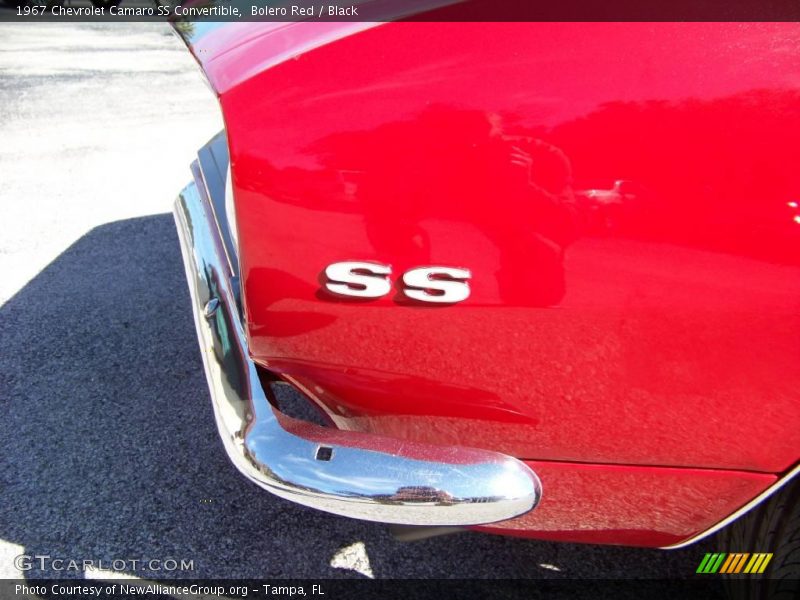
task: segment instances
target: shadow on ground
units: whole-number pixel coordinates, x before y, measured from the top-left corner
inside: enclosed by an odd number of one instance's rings
[[[0,539],[23,546],[26,553],[73,559],[181,559],[194,561],[194,572],[137,572],[139,577],[361,577],[354,571],[330,566],[332,557],[344,547],[363,541],[375,577],[431,578],[575,577],[691,577],[705,547],[675,552],[548,543],[468,533],[407,544],[394,541],[383,526],[323,514],[274,498],[240,476],[228,461],[217,435],[198,351],[176,233],[170,214],[115,222],[94,229],[68,249],[0,309],[0,403],[4,417],[0,422]],[[35,570],[28,577],[83,574]]]

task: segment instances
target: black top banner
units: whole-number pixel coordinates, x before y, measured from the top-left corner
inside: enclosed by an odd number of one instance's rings
[[[469,0],[44,0],[0,0],[0,21],[224,21],[228,22],[245,21],[287,22],[304,21],[368,21],[372,22],[402,20],[435,22],[584,21],[800,21],[800,0]]]

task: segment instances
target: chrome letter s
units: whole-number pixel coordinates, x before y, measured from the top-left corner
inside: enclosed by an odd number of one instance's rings
[[[376,263],[348,261],[329,265],[324,271],[328,280],[326,284],[327,290],[335,294],[353,297],[368,298],[379,298],[391,292],[391,284],[387,277],[391,272],[391,266]]]
[[[404,291],[405,295],[413,299],[424,302],[443,303],[458,303],[469,297],[470,289],[467,281],[471,276],[471,272],[467,269],[438,266],[422,267],[409,270],[403,275]]]

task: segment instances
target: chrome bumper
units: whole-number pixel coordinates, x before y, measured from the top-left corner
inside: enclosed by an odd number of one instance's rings
[[[489,523],[512,518],[533,509],[541,497],[539,478],[523,463],[501,453],[459,447],[440,447],[317,426],[287,417],[270,405],[249,354],[217,225],[207,200],[192,183],[177,198],[174,212],[191,296],[197,332],[219,432],[228,455],[239,470],[252,481],[280,497],[327,512],[372,521],[412,525],[467,525]]]

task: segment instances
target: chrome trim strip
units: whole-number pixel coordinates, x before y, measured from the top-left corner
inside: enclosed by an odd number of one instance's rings
[[[762,503],[786,485],[796,476],[800,473],[800,464],[798,464],[755,498],[727,517],[710,528],[699,533],[684,541],[677,544],[662,547],[660,548],[665,550],[680,549],[695,543],[717,532]]]
[[[249,358],[244,329],[238,315],[221,240],[212,220],[213,211],[192,183],[178,197],[174,211],[190,291],[198,337],[218,428],[226,450],[234,465],[254,483],[283,498],[327,512],[372,521],[411,525],[471,525],[495,522],[519,516],[535,507],[541,496],[540,480],[526,464],[500,453],[460,447],[440,447],[321,427],[289,418],[272,407],[260,383],[255,365]]]

